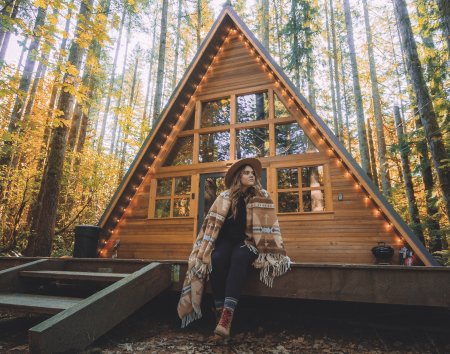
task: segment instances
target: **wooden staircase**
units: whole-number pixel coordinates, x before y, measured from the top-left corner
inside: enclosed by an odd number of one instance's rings
[[[29,348],[31,353],[51,353],[82,350],[150,300],[171,286],[171,278],[170,265],[156,262],[126,262],[96,259],[40,259],[0,271],[0,309],[17,312],[50,314],[54,315],[29,330]]]

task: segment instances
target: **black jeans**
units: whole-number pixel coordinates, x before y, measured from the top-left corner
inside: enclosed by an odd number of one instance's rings
[[[232,235],[220,235],[216,241],[215,248],[212,253],[212,272],[210,276],[214,300],[218,302],[223,302],[226,297],[231,297],[238,300],[241,294],[246,282],[249,269],[252,263],[257,257],[249,248],[245,246],[244,239],[244,235],[241,239],[233,237],[226,237]]]

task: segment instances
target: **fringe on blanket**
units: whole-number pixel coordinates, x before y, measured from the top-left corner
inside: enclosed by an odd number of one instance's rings
[[[195,306],[192,312],[181,318],[181,328],[185,328],[187,326],[192,322],[202,317],[202,313],[200,307]]]
[[[212,262],[208,264],[204,263],[199,259],[195,259],[195,264],[188,273],[187,276],[188,276],[190,281],[191,281],[193,276],[195,276],[199,279],[203,279],[207,280],[209,277],[209,275],[212,271]]]
[[[266,286],[273,287],[274,278],[282,275],[286,273],[290,268],[291,262],[289,257],[284,255],[278,254],[264,253],[260,253],[257,259],[253,263],[256,268],[261,268],[260,275],[260,279]]]

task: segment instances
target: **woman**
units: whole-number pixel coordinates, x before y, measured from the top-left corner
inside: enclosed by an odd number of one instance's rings
[[[217,337],[225,338],[229,337],[233,314],[246,281],[250,264],[261,270],[259,279],[267,285],[272,286],[274,278],[283,274],[289,269],[290,259],[286,256],[273,201],[268,192],[261,188],[260,178],[262,170],[261,162],[253,157],[235,162],[230,168],[225,177],[226,190],[218,196],[206,216],[188,261],[188,268],[177,310],[183,327],[202,316],[200,306],[205,283],[210,277],[218,321],[215,331]]]

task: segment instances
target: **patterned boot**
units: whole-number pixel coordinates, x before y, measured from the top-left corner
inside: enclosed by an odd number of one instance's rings
[[[230,335],[231,324],[232,322],[234,311],[232,308],[224,307],[219,322],[216,327],[214,331],[215,334],[220,336],[224,338],[228,338]]]

